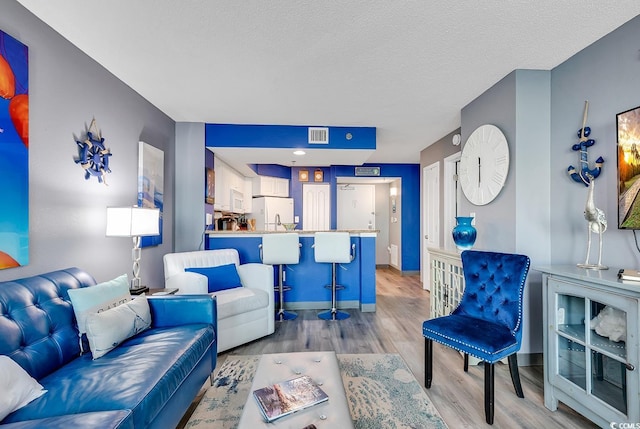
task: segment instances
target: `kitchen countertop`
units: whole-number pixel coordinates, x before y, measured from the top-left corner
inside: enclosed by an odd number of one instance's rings
[[[362,229],[364,230],[324,230],[320,231],[310,230],[303,230],[267,231],[231,230],[209,230],[205,231],[206,234],[213,235],[228,235],[257,234],[261,235],[265,234],[282,233],[286,233],[288,232],[302,234],[313,234],[317,232],[347,232],[353,234],[373,233],[377,234],[379,230]]]

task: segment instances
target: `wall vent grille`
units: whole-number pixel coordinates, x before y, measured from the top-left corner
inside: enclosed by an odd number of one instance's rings
[[[329,127],[308,127],[308,144],[329,144]]]

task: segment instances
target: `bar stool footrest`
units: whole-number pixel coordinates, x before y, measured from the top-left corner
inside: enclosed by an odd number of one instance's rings
[[[350,317],[350,314],[342,311],[336,310],[335,312],[331,310],[327,310],[327,311],[319,313],[318,316],[320,319],[327,320],[342,320],[346,319]]]
[[[276,314],[276,321],[278,321],[293,320],[297,318],[297,313],[280,309]]]

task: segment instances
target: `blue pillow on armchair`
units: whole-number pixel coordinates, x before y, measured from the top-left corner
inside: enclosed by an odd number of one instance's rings
[[[194,272],[206,276],[208,280],[208,293],[239,287],[242,286],[240,278],[235,264],[231,263],[231,264],[209,267],[197,267],[185,268],[185,272]]]

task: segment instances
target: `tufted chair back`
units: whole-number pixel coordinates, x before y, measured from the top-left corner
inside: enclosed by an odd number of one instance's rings
[[[465,282],[465,289],[459,305],[452,314],[461,315],[488,320],[494,323],[504,325],[516,337],[517,343],[521,343],[521,328],[523,292],[529,268],[529,257],[522,255],[467,250],[461,253]]]
[[[0,282],[0,355],[7,355],[19,364],[34,378],[40,379],[77,357],[80,353],[77,327],[74,314],[67,290],[95,285],[96,281],[91,275],[77,268],[69,268],[32,277],[10,281]]]

